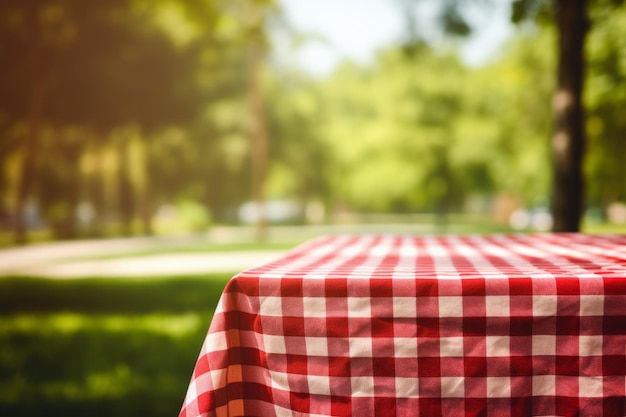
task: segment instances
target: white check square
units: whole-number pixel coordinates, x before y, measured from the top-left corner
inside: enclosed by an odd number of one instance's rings
[[[226,384],[227,380],[227,374],[226,369],[222,368],[222,369],[211,370],[210,373],[210,377],[214,388],[219,388],[224,387],[228,384]]]
[[[441,377],[441,394],[442,398],[461,398],[465,397],[464,377]]]
[[[294,413],[293,410],[285,408],[275,404],[274,409],[276,417],[294,417]],[[223,414],[226,415],[230,415],[228,414]]]
[[[555,316],[557,311],[557,301],[556,296],[552,295],[546,296],[533,296],[533,316]]]
[[[594,335],[590,336],[579,336],[579,356],[601,356],[603,353],[603,336],[599,335]]]
[[[486,313],[487,317],[506,317],[510,316],[510,296],[486,296]]]
[[[271,381],[271,385],[273,388],[280,389],[285,391],[289,391],[288,374],[281,372],[277,372],[269,370]]]
[[[268,297],[260,297],[260,315],[265,316],[282,316],[282,301],[281,297],[266,296]]]
[[[394,356],[398,358],[417,358],[418,353],[417,350],[417,338],[394,338]]]
[[[374,397],[374,376],[355,376],[350,378],[351,382],[352,396],[355,397]]]
[[[265,352],[273,354],[286,354],[287,352],[285,340],[284,336],[279,336],[263,334],[263,342],[265,346]]]
[[[369,297],[348,297],[348,318],[371,318],[371,301]]]
[[[321,297],[304,297],[303,302],[304,317],[326,317],[326,302],[325,298]]]
[[[554,396],[556,389],[556,375],[536,375],[532,377],[532,392],[533,396]]]
[[[370,338],[366,337],[353,337],[349,338],[349,342],[350,358],[362,358],[364,357],[369,358],[373,358],[372,347],[372,342]]]
[[[463,337],[441,337],[440,340],[440,357],[462,357],[464,354],[464,350]]]
[[[604,378],[601,376],[587,376],[578,378],[579,388],[579,396],[583,398],[595,397],[596,398],[604,396],[603,388],[604,382]]]
[[[309,393],[315,395],[330,395],[330,378],[327,376],[311,375],[307,375],[308,387]]]
[[[582,295],[580,298],[580,316],[600,316],[604,315],[604,295]]]
[[[540,356],[544,355],[549,356],[554,356],[556,353],[556,336],[552,335],[536,335],[532,337],[532,356]]]
[[[328,357],[328,339],[324,337],[305,337],[306,351],[308,356],[321,356]]]
[[[414,297],[393,297],[393,317],[416,317],[417,313],[416,300]]]
[[[487,377],[487,394],[489,398],[503,398],[510,397],[511,391],[511,382],[509,377]]]
[[[395,378],[396,388],[396,398],[417,398],[419,395],[419,386],[417,378],[408,378],[399,377]]]
[[[205,342],[207,351],[211,351],[213,352],[221,350],[225,350],[228,348],[227,337],[227,333],[223,331],[217,332],[208,334]]]
[[[459,296],[440,296],[439,299],[439,317],[463,317],[463,298]]]
[[[511,355],[510,348],[510,336],[486,336],[486,352],[488,357],[507,357]]]

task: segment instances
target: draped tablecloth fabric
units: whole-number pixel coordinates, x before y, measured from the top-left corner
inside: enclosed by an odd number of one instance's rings
[[[274,262],[239,273],[226,286],[197,361],[180,417],[217,416],[570,416],[626,416],[626,236],[547,234],[418,237],[389,235],[351,236],[324,236],[299,246]]]

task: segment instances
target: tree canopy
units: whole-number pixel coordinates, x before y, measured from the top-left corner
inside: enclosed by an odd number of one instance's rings
[[[479,68],[465,66],[454,47],[443,48],[413,38],[408,46],[391,46],[379,52],[371,66],[346,61],[328,78],[317,78],[294,66],[277,64],[270,59],[272,48],[267,32],[276,21],[267,17],[281,12],[271,1],[246,2],[169,0],[156,3],[143,0],[116,0],[92,5],[76,0],[7,1],[0,3],[0,61],[6,62],[0,80],[0,209],[5,229],[22,221],[22,231],[45,225],[61,237],[107,233],[112,227],[130,233],[134,231],[152,232],[171,207],[196,213],[204,222],[237,222],[237,208],[253,198],[253,128],[261,116],[267,140],[265,198],[293,201],[305,208],[310,203],[324,204],[330,222],[334,213],[344,210],[368,213],[446,213],[466,211],[479,201],[482,212],[491,213],[503,195],[513,202],[511,207],[546,208],[551,200],[550,138],[558,35],[542,2],[515,1],[514,17],[540,16],[532,23],[521,26],[496,59]],[[590,8],[591,20],[603,23],[592,26],[588,36],[584,123],[588,136],[584,173],[587,184],[584,206],[604,214],[612,204],[626,200],[626,171],[622,160],[626,152],[626,126],[621,112],[626,104],[625,5],[603,4]],[[462,33],[460,10],[449,9],[441,18]],[[263,105],[251,111],[253,80],[262,93]],[[257,45],[261,58],[251,78],[250,45]]]

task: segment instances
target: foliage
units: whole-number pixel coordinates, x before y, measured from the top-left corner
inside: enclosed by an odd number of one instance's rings
[[[267,55],[272,51],[263,17],[278,12],[272,1],[168,0],[156,3],[145,0],[118,0],[89,5],[77,0],[29,1],[6,0],[0,4],[0,60],[8,62],[0,79],[0,211],[4,230],[13,225],[24,165],[34,153],[28,204],[39,212],[40,222],[59,238],[103,235],[111,224],[124,224],[126,233],[131,233],[131,224],[142,224],[144,233],[154,232],[153,218],[160,208],[183,201],[211,215],[211,223],[236,222],[237,207],[251,199],[252,170],[251,115],[249,99],[249,46],[257,41]],[[380,52],[371,66],[346,62],[328,79],[314,78],[295,68],[266,61],[260,72],[266,99],[264,115],[269,142],[267,196],[274,199],[324,203],[329,214],[339,210],[400,213],[461,211],[478,198],[488,204],[504,193],[525,206],[546,205],[550,195],[549,155],[550,119],[556,37],[551,25],[540,24],[550,17],[549,1],[521,0],[514,3],[515,17],[541,22],[522,26],[496,59],[481,68],[468,68],[460,62],[452,43],[426,44],[415,37],[409,47],[390,47]],[[589,66],[586,97],[589,137],[586,167],[589,206],[605,208],[613,202],[626,199],[624,163],[624,84],[624,6],[608,0],[592,5],[592,20],[604,22],[591,28],[588,47]],[[44,98],[36,144],[28,140],[33,131],[33,94],[39,87]],[[454,26],[464,10],[458,2],[446,2],[439,17]],[[38,84],[32,64],[37,55],[45,64]]]
[[[424,48],[412,63],[401,51],[391,52],[381,57],[379,66],[369,71],[347,66],[340,70],[328,86],[328,102],[327,141],[336,156],[339,173],[334,177],[340,180],[340,192],[347,202],[363,209],[383,211],[398,211],[415,210],[421,205],[440,198],[451,184],[448,178],[440,174],[446,164],[449,145],[454,139],[450,133],[459,109],[458,95],[452,92],[462,84],[460,65],[451,57],[437,57]],[[446,71],[446,75],[433,72],[433,67]]]
[[[548,139],[551,128],[550,104],[554,83],[551,73],[554,63],[551,51],[547,48],[537,48],[537,45],[553,45],[554,34],[548,30],[532,31],[526,35],[513,40],[507,45],[505,54],[501,60],[479,72],[478,91],[483,91],[473,95],[487,114],[489,126],[496,125],[498,139],[490,146],[493,153],[489,158],[492,175],[496,183],[496,189],[516,194],[529,206],[548,199],[550,183],[548,147]],[[490,149],[489,143],[485,148]]]
[[[588,155],[586,167],[587,177],[591,179],[588,189],[588,200],[590,204],[606,209],[613,201],[626,201],[626,166],[623,159],[626,154],[626,120],[622,111],[626,105],[626,55],[623,42],[626,37],[626,5],[622,4],[618,9],[600,8],[594,11],[602,17],[602,24],[595,27],[591,33],[588,45],[589,65],[588,87],[586,97],[589,108],[587,121],[588,143]]]
[[[453,55],[439,54],[423,46],[408,57],[401,51],[390,51],[380,56],[378,67],[368,71],[345,65],[327,86],[328,118],[325,122],[328,144],[335,158],[338,171],[334,176],[340,184],[340,194],[347,202],[368,210],[395,211],[413,211],[431,207],[442,209],[457,207],[471,195],[487,195],[499,192],[514,192],[531,204],[536,199],[547,197],[547,150],[544,144],[549,125],[548,110],[552,83],[546,71],[551,65],[549,54],[534,47],[537,42],[546,43],[546,34],[531,34],[510,44],[508,56],[492,65],[473,71],[464,68]]]
[[[80,198],[92,202],[98,222],[117,217],[127,224],[140,215],[149,229],[150,214],[161,204],[182,196],[213,205],[224,203],[214,197],[213,186],[187,186],[202,176],[216,183],[221,179],[241,181],[241,174],[232,175],[224,161],[219,135],[236,134],[230,126],[225,133],[208,114],[223,96],[230,100],[244,100],[244,71],[231,71],[245,60],[244,39],[229,37],[221,28],[228,15],[224,4],[215,1],[193,2],[182,1],[152,2],[123,0],[88,5],[81,1],[3,2],[0,23],[0,59],[12,64],[0,83],[0,129],[8,156],[12,154],[37,177],[35,190],[26,190],[37,203],[49,224],[66,223],[57,233],[58,237],[75,237],[74,212]],[[9,128],[13,125],[41,123],[32,118],[31,91],[38,91],[44,103],[42,117],[49,140],[28,141],[27,134],[19,135]],[[18,188],[28,187],[4,173],[4,206],[11,207]],[[77,170],[77,162],[83,155],[97,165]],[[36,77],[31,69],[34,58],[47,63]],[[58,192],[69,179],[73,182],[68,192]],[[71,153],[64,151],[65,144],[74,143]],[[22,155],[35,155],[34,165]],[[242,131],[243,123],[234,128]]]
[[[274,77],[267,76],[268,101],[267,106],[268,132],[270,140],[270,173],[267,186],[270,198],[294,198],[303,202],[319,199],[324,199],[332,185],[332,179],[326,169],[331,163],[329,159],[329,151],[322,139],[322,127],[319,121],[324,115],[324,101],[318,84],[312,79],[303,74],[287,70],[283,70]]]

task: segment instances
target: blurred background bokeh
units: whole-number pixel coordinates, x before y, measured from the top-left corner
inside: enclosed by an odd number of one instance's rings
[[[553,225],[551,147],[558,36],[552,7],[556,0],[308,0],[0,0],[0,242],[6,259],[26,265],[36,252],[19,252],[45,243],[102,240],[107,250],[89,253],[92,258],[183,253],[283,250],[310,237],[332,232],[473,233],[550,230]],[[0,415],[171,415],[178,412],[199,346],[224,283],[232,273],[207,273],[190,276],[173,274],[119,280],[95,269],[74,281],[11,275],[0,280]],[[587,6],[591,25],[586,38],[584,193],[582,231],[626,233],[626,6],[619,0],[593,0]],[[153,236],[157,245],[128,248],[119,237]],[[65,246],[64,257],[79,256],[78,246]]]
[[[555,28],[550,16],[539,15],[516,25],[510,24],[511,4],[506,1],[448,2],[457,8],[421,1],[371,1],[357,5],[352,2],[245,1],[113,0],[91,4],[71,0],[37,1],[2,0],[0,14],[0,215],[3,244],[40,240],[154,234],[207,230],[210,226],[248,224],[266,217],[268,224],[330,224],[346,222],[446,223],[449,215],[466,215],[464,222],[479,218],[503,227],[549,229],[550,171],[551,99],[555,83]],[[588,142],[584,170],[588,185],[585,203],[588,222],[624,222],[625,180],[625,126],[626,74],[624,9],[608,1],[590,3],[593,24],[587,43],[586,93]]]

